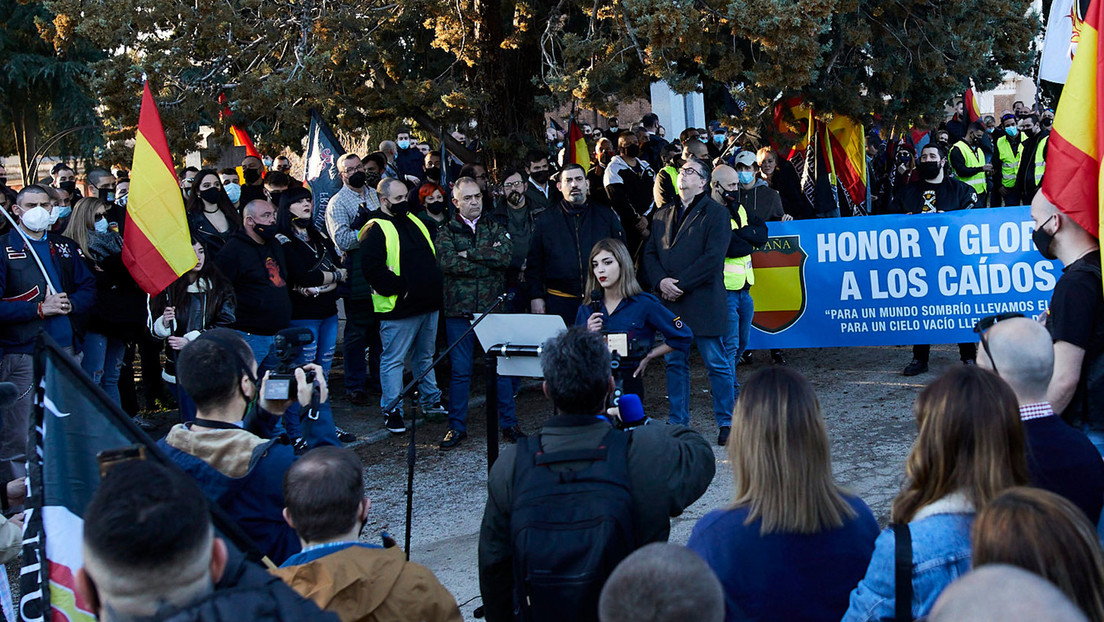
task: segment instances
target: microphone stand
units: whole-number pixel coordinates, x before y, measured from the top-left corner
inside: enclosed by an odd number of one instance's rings
[[[475,327],[503,303],[513,298],[514,294],[510,293],[503,293],[496,298],[495,302],[480,315],[462,335],[435,358],[424,372],[410,381],[403,389],[398,396],[389,403],[383,412],[391,413],[420,382],[441,361],[462,341],[473,332]],[[416,446],[415,442],[417,423],[417,409],[415,409],[411,421],[411,431],[407,454],[407,462],[408,472],[407,476],[406,503],[405,550],[407,562],[410,560],[410,553],[412,526],[413,496],[413,486],[416,457]]]

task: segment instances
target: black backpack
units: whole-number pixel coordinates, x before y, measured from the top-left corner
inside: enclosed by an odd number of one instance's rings
[[[602,586],[619,562],[634,550],[633,515],[627,460],[632,433],[611,429],[597,448],[545,452],[541,450],[540,436],[518,439],[513,485],[513,499],[510,523],[515,595],[515,619],[524,622],[562,621],[597,622],[598,602]],[[549,466],[574,461],[592,461],[580,470],[555,472]]]

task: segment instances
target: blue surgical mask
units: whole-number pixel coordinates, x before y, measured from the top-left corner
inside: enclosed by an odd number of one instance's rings
[[[223,188],[231,202],[236,203],[239,201],[241,194],[241,185],[234,183],[228,183]]]
[[[755,177],[753,172],[749,171],[738,171],[738,178],[740,185],[747,185],[753,182]]]
[[[1006,133],[1009,137],[1014,138],[1018,136],[1019,131],[1016,126],[1010,126],[1004,128]]]
[[[72,209],[71,206],[66,206],[57,206],[55,211],[56,216],[55,220],[68,217],[71,213]]]
[[[718,145],[722,145],[725,141],[725,135],[721,134],[714,134],[713,137],[713,141]]]
[[[410,141],[406,139],[402,139],[397,141],[398,148],[404,150],[410,148]]]
[[[94,222],[94,229],[99,233],[107,233],[109,226],[109,224],[106,218],[101,218]]]

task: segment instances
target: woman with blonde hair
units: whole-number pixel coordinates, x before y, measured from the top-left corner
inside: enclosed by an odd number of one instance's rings
[[[693,335],[691,330],[653,295],[644,292],[637,281],[635,268],[625,242],[607,237],[594,244],[589,255],[591,269],[588,275],[586,290],[593,297],[589,303],[581,305],[577,313],[575,325],[585,325],[591,332],[603,332],[614,337],[611,343],[619,341],[616,336],[624,334],[626,352],[621,352],[623,364],[639,361],[635,366],[623,367],[622,377],[624,392],[643,396],[643,383],[641,378],[650,361],[678,349],[688,353]],[[657,332],[664,336],[663,344],[655,345],[655,336]]]
[[[1080,509],[1069,500],[1052,492],[1034,488],[1016,487],[1004,491],[979,513],[972,530],[973,563],[975,568],[988,564],[1006,564],[1019,567],[1038,575],[1055,585],[1081,608],[1091,622],[1104,622],[1104,554],[1096,530]]]
[[[843,492],[833,481],[828,437],[816,395],[809,381],[791,368],[776,366],[757,371],[744,385],[735,407],[732,432],[727,444],[735,482],[735,498],[730,508],[711,512],[696,524],[687,546],[706,560],[723,584],[726,600],[726,620],[773,620],[838,621],[847,607],[849,593],[862,577],[874,548],[878,527],[872,512],[861,499]]]
[[[928,614],[944,587],[969,570],[971,558],[970,529],[976,514],[1005,489],[1027,483],[1029,478],[1025,455],[1025,441],[1016,397],[1011,388],[994,373],[971,366],[954,367],[922,391],[913,406],[919,432],[906,463],[906,484],[893,502],[891,519],[894,525],[878,537],[867,574],[852,593],[845,621],[890,620],[907,615],[914,619]],[[910,571],[911,582],[898,584],[895,572],[897,562]]]

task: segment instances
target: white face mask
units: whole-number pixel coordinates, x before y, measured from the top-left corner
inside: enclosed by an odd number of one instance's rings
[[[24,212],[21,218],[21,222],[24,227],[30,231],[35,232],[41,232],[46,230],[55,220],[50,211],[41,206],[37,206],[25,212]]]

